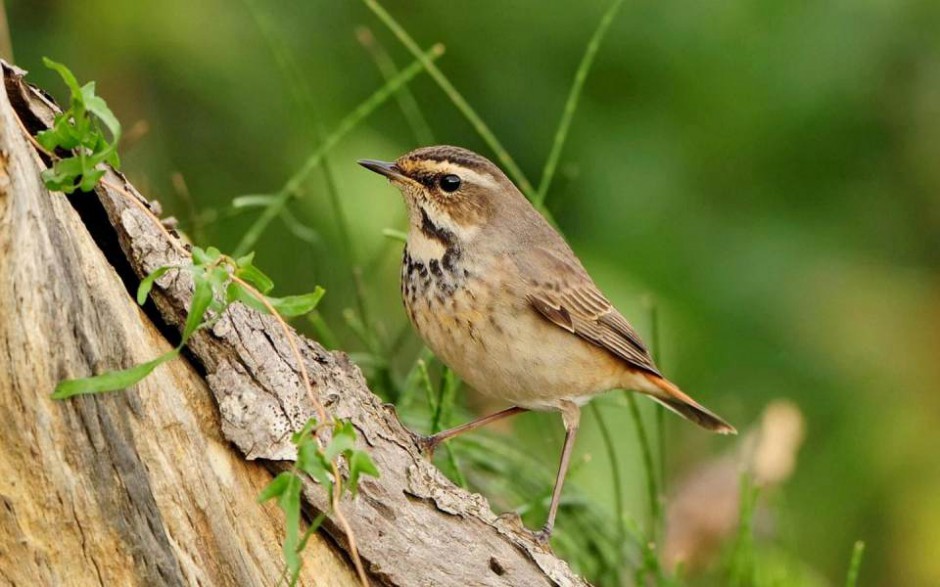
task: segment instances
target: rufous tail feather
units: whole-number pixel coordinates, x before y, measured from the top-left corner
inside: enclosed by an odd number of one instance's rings
[[[668,409],[708,430],[721,434],[737,434],[736,429],[718,416],[699,404],[683,392],[675,385],[666,379],[650,374],[645,374],[647,380],[655,386],[655,391],[650,390],[645,392],[650,397]]]

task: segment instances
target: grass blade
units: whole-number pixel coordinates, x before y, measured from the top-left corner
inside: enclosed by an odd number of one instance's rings
[[[626,542],[626,533],[623,498],[623,489],[620,465],[616,455],[615,446],[610,430],[603,418],[602,413],[597,404],[593,402],[590,405],[591,411],[598,425],[611,468],[613,488],[615,499],[615,508],[618,534],[621,544]]]
[[[531,183],[505,148],[492,131],[447,78],[427,57],[423,56],[419,47],[413,39],[389,13],[375,0],[362,0],[366,5],[414,56],[425,64],[429,74],[466,118],[495,154],[504,167],[508,174],[526,196],[531,200],[536,196],[535,191]]]
[[[624,0],[614,0],[601,19],[598,26],[589,42],[575,75],[553,142],[552,148],[544,166],[539,187],[532,200],[534,205],[541,207],[545,199],[555,173],[560,156],[589,71],[604,37]]]
[[[389,98],[400,86],[408,82],[444,53],[444,45],[437,44],[401,72],[360,104],[342,120],[336,128],[307,159],[300,169],[289,179],[271,202],[248,229],[235,249],[233,256],[238,257],[255,248],[257,242],[270,222],[278,216],[291,197],[297,194],[302,183],[316,167],[320,165],[327,153],[339,143],[345,136]]]
[[[856,541],[853,548],[853,551],[846,580],[846,587],[856,587],[860,568],[865,548],[865,543],[862,541]]]
[[[426,119],[422,113],[413,94],[407,86],[402,86],[396,93],[396,98],[403,115],[419,145],[432,145],[436,143],[433,133]],[[369,53],[384,79],[387,81],[393,78],[398,72],[398,68],[383,46],[378,41],[369,27],[359,27],[356,32],[357,39]]]

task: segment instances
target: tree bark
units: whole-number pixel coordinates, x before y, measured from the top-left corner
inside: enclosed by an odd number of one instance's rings
[[[369,391],[361,374],[344,353],[330,353],[315,342],[283,330],[273,318],[234,303],[210,329],[201,330],[190,340],[188,358],[170,362],[128,391],[58,402],[48,398],[57,381],[141,363],[168,350],[184,319],[193,284],[185,273],[170,272],[157,282],[149,312],[140,309],[129,294],[140,278],[159,266],[181,264],[185,257],[133,187],[111,169],[94,193],[68,197],[46,191],[39,176],[46,163],[24,136],[49,126],[56,108],[38,91],[21,81],[22,72],[4,64],[0,104],[0,408],[6,421],[0,432],[0,578],[12,584],[148,584],[275,585],[282,569],[283,516],[273,506],[256,504],[257,492],[296,455],[288,438],[315,413],[299,377],[289,335],[295,340],[320,401],[334,417],[350,419],[382,475],[362,481],[359,497],[341,502],[371,582],[381,585],[587,585],[562,561],[533,542],[516,517],[497,517],[482,497],[457,488],[424,458],[394,412]],[[304,552],[303,584],[346,585],[356,581],[347,556],[349,538],[330,512],[321,531]],[[307,514],[330,510],[326,491],[311,481],[303,488]]]

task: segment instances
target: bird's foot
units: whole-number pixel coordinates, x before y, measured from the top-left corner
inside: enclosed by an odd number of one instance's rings
[[[553,529],[550,525],[545,525],[540,530],[532,532],[532,539],[541,547],[549,550],[551,549],[550,540]]]
[[[423,455],[430,460],[432,460],[434,452],[441,441],[436,436],[432,435],[429,436],[416,433],[412,433],[413,440]]]

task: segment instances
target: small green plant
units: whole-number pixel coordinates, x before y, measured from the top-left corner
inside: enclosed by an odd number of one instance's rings
[[[325,292],[319,286],[311,293],[280,298],[267,296],[274,286],[273,281],[253,264],[253,253],[234,260],[213,247],[206,248],[193,247],[191,262],[183,265],[159,267],[140,282],[136,298],[140,306],[144,304],[155,282],[171,270],[185,271],[191,274],[194,284],[194,290],[180,342],[174,349],[150,361],[122,370],[110,371],[91,377],[61,381],[56,387],[52,398],[63,399],[81,394],[96,393],[124,389],[139,382],[158,366],[177,357],[182,349],[197,330],[213,323],[233,301],[238,301],[265,313],[275,311],[283,317],[299,316],[313,311]]]
[[[91,81],[80,87],[76,78],[68,67],[44,57],[44,64],[58,73],[70,90],[70,108],[56,115],[52,128],[39,133],[35,138],[41,146],[52,153],[58,148],[74,152],[71,156],[57,160],[51,168],[44,171],[42,177],[47,188],[69,194],[76,190],[91,191],[106,172],[98,167],[101,163],[107,163],[118,169],[120,163],[116,148],[121,136],[121,125],[102,98],[96,95],[96,83]],[[110,141],[105,135],[101,127],[102,123],[111,135]]]
[[[289,471],[282,472],[267,485],[258,497],[259,502],[276,499],[286,518],[286,534],[283,549],[286,571],[290,585],[296,585],[302,566],[301,554],[310,536],[318,529],[328,512],[321,513],[311,521],[302,536],[300,531],[302,475],[306,475],[314,479],[326,489],[334,507],[346,492],[356,496],[360,477],[364,475],[379,477],[379,471],[367,452],[355,449],[356,433],[349,421],[334,421],[331,440],[323,447],[317,439],[316,433],[319,429],[315,419],[310,419],[302,429],[292,435],[291,441],[297,448],[298,458]],[[333,462],[341,456],[346,462],[349,470],[348,479],[344,485]]]

